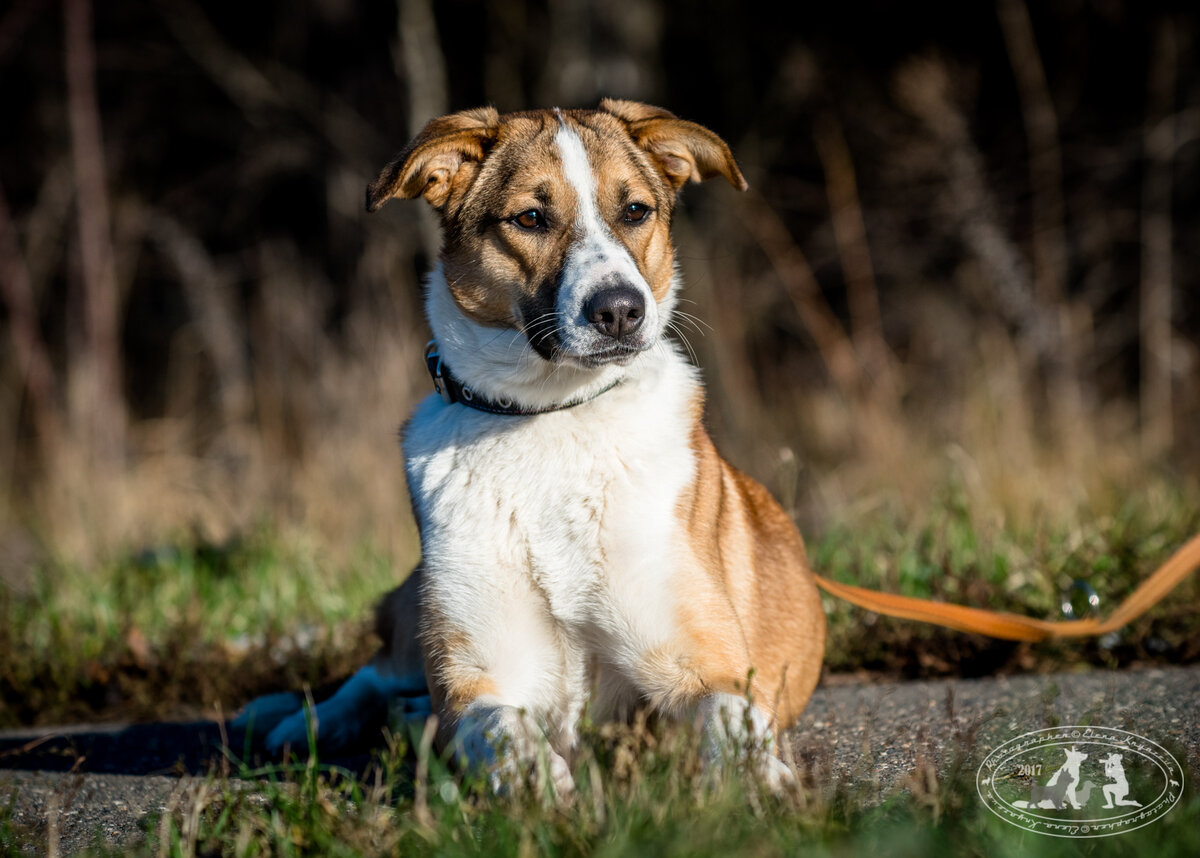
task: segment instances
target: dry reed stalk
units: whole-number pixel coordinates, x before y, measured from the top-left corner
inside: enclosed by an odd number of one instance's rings
[[[997,12],[1017,86],[1028,144],[1032,216],[1032,245],[1033,275],[1039,301],[1047,307],[1056,305],[1063,297],[1066,279],[1067,257],[1064,217],[1062,158],[1057,118],[1027,6],[1022,0],[998,0]]]
[[[8,308],[10,335],[24,387],[28,391],[31,410],[43,463],[53,461],[61,445],[62,432],[58,407],[58,384],[48,350],[40,332],[36,304],[31,277],[19,244],[16,227],[12,219],[4,191],[0,186],[0,291]]]
[[[1075,314],[1066,293],[1068,246],[1066,236],[1062,157],[1057,116],[1025,0],[998,0],[997,11],[1016,84],[1027,141],[1031,198],[1031,259],[1035,298],[1048,325],[1056,328],[1055,348],[1045,362],[1048,369],[1049,403],[1056,430],[1065,438],[1072,436],[1084,418],[1082,364],[1073,318]],[[1067,445],[1064,450],[1085,454],[1077,446]]]
[[[805,327],[816,344],[822,360],[833,381],[847,401],[856,401],[863,387],[861,364],[846,330],[831,309],[802,250],[798,247],[779,215],[753,188],[746,192],[744,209],[748,215],[750,234],[764,253],[774,272],[784,287]]]
[[[762,427],[766,425],[763,398],[757,393],[759,386],[746,344],[752,315],[745,311],[744,286],[734,260],[719,256],[709,261],[710,268],[702,279],[700,289],[695,294],[711,311],[705,314],[712,361],[710,368],[720,392],[719,401],[709,406],[719,409],[730,433],[738,438],[762,436]],[[706,287],[721,283],[724,290],[740,289],[744,295],[714,294]]]
[[[219,268],[198,237],[168,213],[157,209],[142,212],[142,219],[148,235],[158,246],[177,271],[198,332],[214,370],[222,427],[226,430],[242,427],[250,417],[253,408],[246,357],[244,353],[245,331],[237,311],[234,287],[229,276]]]
[[[417,762],[414,778],[413,814],[417,824],[427,829],[434,828],[434,821],[428,802],[429,759],[433,751],[433,741],[437,731],[438,719],[436,715],[432,715],[427,718],[417,749]]]
[[[1140,323],[1140,347],[1141,379],[1140,402],[1143,452],[1155,457],[1168,450],[1173,441],[1172,378],[1172,318],[1173,244],[1172,201],[1173,167],[1177,142],[1174,90],[1178,57],[1176,23],[1169,18],[1162,18],[1155,27],[1147,86],[1147,110],[1143,135],[1146,164],[1142,189]]]
[[[60,842],[60,818],[62,810],[59,794],[56,790],[51,795],[47,803],[46,816],[47,840],[47,858],[57,858],[61,855]]]
[[[935,56],[915,58],[902,65],[895,75],[894,90],[899,103],[923,123],[941,152],[941,162],[948,193],[946,216],[987,273],[990,297],[1000,315],[1018,330],[1025,350],[1038,364],[1046,364],[1060,354],[1058,326],[1039,301],[1025,259],[1003,228],[995,199],[986,182],[983,158],[971,137],[967,118],[952,96],[951,73],[942,60]]]
[[[851,337],[828,303],[804,254],[777,213],[752,189],[747,195],[752,234],[787,293],[805,328],[816,343],[818,352],[842,399],[841,407],[845,413],[841,421],[849,431],[861,454],[888,459],[907,447],[895,386],[885,368],[876,376],[866,366]],[[873,348],[887,350],[877,331]],[[850,253],[865,252],[865,247],[857,247]],[[872,336],[864,331],[869,342]]]
[[[825,175],[831,222],[849,298],[851,321],[851,336],[856,353],[861,357],[872,380],[872,393],[886,401],[886,406],[896,410],[897,390],[893,356],[884,338],[879,299],[862,207],[859,199],[854,165],[841,125],[831,113],[818,117],[814,133],[816,148]]]
[[[71,365],[73,394],[68,405],[72,430],[87,427],[85,437],[92,462],[104,466],[114,466],[124,454],[125,414],[122,390],[119,327],[120,298],[115,265],[105,158],[96,85],[95,45],[93,40],[91,0],[64,0],[64,55],[67,85],[67,107],[77,191],[76,203],[82,276],[85,343]]]
[[[328,89],[318,89],[296,73],[276,64],[268,74],[232,47],[205,15],[202,8],[189,0],[160,0],[156,5],[180,45],[209,76],[242,110],[247,122],[254,126],[265,127],[274,121],[273,110],[289,110],[302,117],[358,169],[367,170],[384,146],[373,126],[349,105]]]

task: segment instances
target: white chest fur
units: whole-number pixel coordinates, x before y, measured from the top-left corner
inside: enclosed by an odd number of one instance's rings
[[[694,475],[688,419],[697,384],[692,370],[672,348],[662,345],[643,357],[627,381],[593,401],[566,410],[533,417],[494,416],[431,397],[420,405],[406,432],[404,445],[408,475],[422,532],[427,599],[457,633],[469,639],[473,655],[505,703],[553,715],[578,708],[594,661],[626,675],[640,655],[675,634],[673,582],[680,536],[676,513],[679,495]]]

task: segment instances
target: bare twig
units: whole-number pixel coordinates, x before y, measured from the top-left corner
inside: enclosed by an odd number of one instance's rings
[[[1044,311],[1030,279],[1027,263],[1001,226],[996,203],[986,183],[982,157],[971,137],[965,117],[951,96],[951,80],[946,64],[934,56],[911,60],[898,70],[895,81],[896,95],[901,104],[925,124],[942,152],[949,199],[948,211],[969,250],[977,256],[988,273],[992,298],[1000,314],[1019,331],[1024,342],[1040,362],[1052,360],[1059,350],[1059,327]]]
[[[752,189],[746,193],[746,208],[752,221],[751,233],[761,247],[777,276],[784,286],[806,329],[813,338],[828,372],[842,394],[853,402],[862,390],[862,368],[852,342],[826,300],[806,258],[777,214],[758,193]]]
[[[369,165],[382,149],[382,142],[372,126],[350,106],[327,89],[318,90],[300,75],[281,66],[275,66],[269,72],[261,69],[231,46],[206,16],[199,5],[188,0],[161,0],[157,5],[165,21],[183,48],[208,75],[242,110],[248,121],[256,125],[267,125],[271,120],[270,109],[285,109],[301,117],[331,143],[348,160],[362,169]]]
[[[145,213],[144,221],[148,233],[177,270],[200,335],[215,369],[223,428],[239,427],[249,418],[253,403],[246,357],[243,351],[244,331],[235,303],[233,286],[228,276],[222,272],[197,236],[168,214],[160,210]]]
[[[1050,404],[1060,432],[1066,436],[1072,434],[1083,412],[1083,379],[1080,372],[1079,337],[1076,330],[1079,313],[1066,302],[1067,244],[1065,233],[1062,158],[1056,114],[1025,0],[997,0],[997,11],[1018,91],[1029,152],[1032,233],[1031,254],[1035,293],[1047,325],[1057,328],[1057,349],[1047,362]],[[1068,449],[1079,450],[1077,444]]]
[[[1171,353],[1172,331],[1173,226],[1171,216],[1172,194],[1172,168],[1176,146],[1176,118],[1173,110],[1178,48],[1174,22],[1167,17],[1158,22],[1153,38],[1147,89],[1147,111],[1144,135],[1146,165],[1142,191],[1142,239],[1140,313],[1141,384],[1140,399],[1143,449],[1152,455],[1164,452],[1172,443],[1172,370]]]
[[[815,144],[824,171],[834,236],[848,293],[851,319],[851,335],[857,354],[862,358],[872,379],[872,392],[876,395],[883,394],[894,406],[896,394],[892,355],[883,337],[879,299],[853,163],[841,126],[832,114],[824,114],[817,122],[814,135]]]
[[[1032,254],[1035,286],[1040,300],[1046,307],[1055,306],[1062,296],[1066,277],[1066,249],[1062,179],[1062,159],[1056,114],[1027,8],[1023,0],[998,0],[997,10],[1018,91],[1029,149],[1032,202]]]
[[[77,186],[77,210],[82,269],[84,315],[86,342],[74,368],[80,400],[72,405],[72,423],[89,426],[88,439],[92,454],[106,461],[115,461],[124,447],[124,411],[121,397],[120,346],[118,336],[119,299],[115,266],[105,160],[96,88],[91,0],[64,0],[64,46],[72,154]]]

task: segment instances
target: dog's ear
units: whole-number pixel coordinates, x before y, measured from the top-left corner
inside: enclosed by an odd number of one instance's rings
[[[408,199],[423,196],[435,208],[442,210],[456,186],[471,181],[498,134],[499,116],[493,107],[485,107],[444,116],[430,121],[415,139],[390,162],[366,189],[366,208],[371,213],[393,197]]]
[[[623,120],[634,142],[649,154],[660,171],[677,192],[688,180],[703,181],[719,175],[725,177],[736,189],[745,190],[748,186],[727,144],[717,135],[701,125],[680,119],[666,110],[642,103],[615,99],[603,99],[598,108]]]

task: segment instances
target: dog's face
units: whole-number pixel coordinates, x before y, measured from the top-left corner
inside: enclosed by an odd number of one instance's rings
[[[653,345],[664,330],[673,299],[674,255],[669,233],[676,194],[685,182],[721,175],[739,189],[746,185],[727,145],[711,131],[648,105],[606,99],[596,111],[546,111],[501,115],[489,107],[435,119],[368,187],[367,207],[373,211],[392,197],[423,197],[441,213],[444,240],[442,258],[445,278],[458,310],[482,326],[519,330],[542,359],[585,367],[625,362]]]

